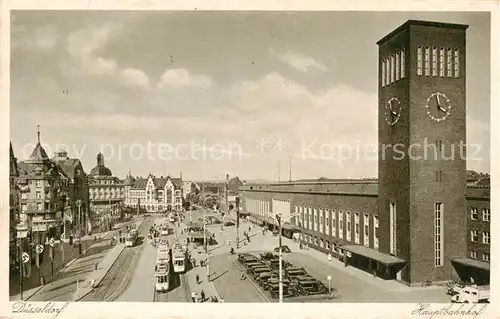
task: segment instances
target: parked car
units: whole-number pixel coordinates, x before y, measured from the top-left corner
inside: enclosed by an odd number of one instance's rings
[[[234,226],[235,224],[235,223],[231,221],[228,221],[224,223],[224,226]]]
[[[283,253],[291,253],[291,249],[286,245],[282,245],[284,246],[281,246],[281,249]],[[276,252],[279,252],[279,247],[277,247],[273,250]]]

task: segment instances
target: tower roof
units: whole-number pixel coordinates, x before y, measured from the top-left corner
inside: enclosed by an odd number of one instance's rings
[[[378,46],[390,39],[395,35],[406,29],[407,29],[411,26],[421,26],[441,28],[455,29],[462,30],[466,30],[468,27],[468,25],[439,22],[426,21],[418,20],[409,20],[385,36],[377,42]]]
[[[42,147],[40,142],[38,142],[33,151],[30,157],[30,161],[48,161],[49,159],[49,158],[44,148]]]

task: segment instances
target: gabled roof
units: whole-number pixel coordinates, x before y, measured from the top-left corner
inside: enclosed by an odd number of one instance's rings
[[[83,167],[79,159],[73,159],[69,158],[65,160],[55,160],[54,162],[58,163],[57,164],[64,172],[69,178],[73,179],[76,171],[76,169],[81,168],[83,174],[85,174]]]
[[[10,155],[9,172],[9,176],[18,176],[18,170],[17,159],[15,158],[12,146],[12,143],[10,143]]]
[[[164,188],[166,183],[170,179],[176,189],[177,189],[181,188],[182,184],[182,180],[179,178],[172,178],[167,176],[166,178],[160,177],[161,178],[152,177],[153,182],[156,188]],[[146,186],[149,179],[150,178],[146,178],[140,177],[141,178],[137,178],[131,188],[134,189],[145,189]]]

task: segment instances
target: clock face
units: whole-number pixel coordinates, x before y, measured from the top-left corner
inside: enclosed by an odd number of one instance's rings
[[[401,114],[401,103],[399,99],[395,98],[390,98],[392,99],[389,99],[385,107],[385,118],[386,122],[390,125],[395,125],[400,118]]]
[[[447,119],[451,112],[451,103],[448,97],[443,93],[439,92],[435,92],[428,97],[427,102],[425,106],[427,110],[427,113],[431,119],[437,122],[443,121]]]

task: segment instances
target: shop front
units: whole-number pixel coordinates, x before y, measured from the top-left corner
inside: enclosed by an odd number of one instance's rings
[[[394,256],[380,252],[374,249],[368,247],[357,245],[345,245],[341,247],[344,251],[345,257],[344,261],[347,266],[352,266],[386,280],[396,279],[397,275],[406,264],[404,260]]]
[[[473,283],[479,285],[490,285],[490,264],[486,262],[469,258],[458,258],[451,261],[454,268],[461,281]]]

